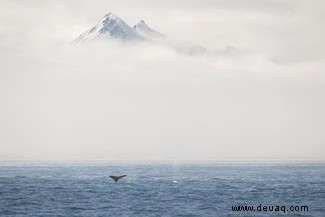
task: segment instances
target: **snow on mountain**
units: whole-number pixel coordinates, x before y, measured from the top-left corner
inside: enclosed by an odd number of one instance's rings
[[[120,18],[114,14],[112,13],[108,13],[107,15],[94,26],[90,29],[80,35],[75,41],[76,42],[81,42],[81,43],[95,39],[102,38],[112,38],[121,40],[125,41],[136,40],[145,40],[145,38],[131,27],[127,24]]]
[[[107,13],[98,23],[88,30],[80,35],[77,39],[74,40],[74,43],[85,43],[94,41],[98,39],[114,40],[127,41],[146,41],[151,43],[160,44],[170,48],[179,53],[187,55],[199,55],[211,53],[218,55],[236,56],[239,52],[236,48],[229,46],[223,51],[209,51],[205,48],[199,45],[193,43],[177,40],[158,32],[151,28],[142,20],[137,24],[132,27],[127,24],[119,17],[112,13]]]
[[[156,31],[151,28],[150,28],[142,19],[139,23],[133,26],[133,29],[141,34],[146,37],[152,38],[156,38],[162,37],[166,36]]]

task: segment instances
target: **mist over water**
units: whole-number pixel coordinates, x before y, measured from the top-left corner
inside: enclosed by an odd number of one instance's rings
[[[1,129],[1,158],[7,160],[27,159],[32,160],[88,160],[92,159],[103,160],[244,160],[252,159],[279,160],[323,160],[323,146],[325,123],[323,112],[325,108],[324,96],[325,88],[322,81],[304,80],[293,75],[296,67],[287,66],[283,68],[269,61],[262,66],[258,66],[259,61],[251,59],[247,56],[205,55],[188,56],[165,46],[149,43],[124,44],[117,42],[96,43],[84,45],[71,45],[56,49],[19,52],[7,50],[1,65]]]
[[[27,2],[2,0],[0,11],[0,148],[0,160],[159,160],[281,160],[324,160],[324,146],[325,116],[324,57],[323,2],[285,1],[262,2],[251,0],[241,3],[234,1],[209,1],[202,5],[199,1],[179,1],[172,5],[160,0],[154,2],[143,0],[136,3],[131,1],[126,2],[97,0],[91,3],[80,3],[73,0],[50,2],[37,1]],[[142,20],[155,30],[169,37],[162,42],[121,43],[117,40],[77,45],[71,42],[110,12],[115,13],[131,26]],[[187,46],[196,44],[206,49],[200,52],[194,52]]]

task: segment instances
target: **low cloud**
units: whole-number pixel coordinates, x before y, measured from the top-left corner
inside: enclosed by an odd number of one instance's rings
[[[309,4],[298,1],[274,1],[264,4],[253,0],[239,6],[232,1],[211,1],[208,7],[191,0],[183,9],[177,2],[173,7],[160,1],[161,11],[145,0],[149,4],[123,4],[119,3],[108,5],[107,1],[96,1],[97,5],[72,1],[59,2],[46,1],[42,4],[37,0],[22,3],[17,1],[2,1],[1,14],[2,21],[0,32],[0,160],[32,159],[37,160],[97,159],[102,160],[251,160],[255,159],[306,160],[324,160],[325,105],[324,47],[321,42],[325,32],[320,28],[323,15],[316,6],[324,3]],[[143,19],[155,29],[171,37],[179,38],[171,45],[144,42],[140,43],[99,42],[82,45],[70,44],[76,37],[100,19],[109,9],[122,17],[131,25]],[[178,41],[193,41],[208,50],[197,55],[189,55],[181,49],[184,45]]]
[[[123,44],[113,43],[69,46],[56,50],[41,50],[26,53],[13,51],[1,52],[1,114],[1,159],[15,159],[62,160],[66,159],[145,160],[151,159],[166,160],[197,160],[300,159],[323,159],[325,120],[323,113],[325,106],[323,98],[325,91],[324,84],[311,79],[297,79],[291,76],[299,69],[303,71],[303,67],[286,65],[282,66],[251,56],[234,57],[230,56],[186,56],[164,46],[145,43],[135,44]]]

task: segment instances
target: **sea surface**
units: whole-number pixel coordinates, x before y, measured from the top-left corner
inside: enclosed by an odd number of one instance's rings
[[[73,165],[4,165],[0,166],[0,216],[185,216],[211,216],[215,217],[232,216],[300,216],[325,217],[325,164],[224,164],[214,163],[192,164],[167,163],[163,164],[85,164]],[[233,206],[254,206],[255,211],[233,211]],[[124,175],[128,175],[115,183],[108,175]],[[301,211],[301,206],[307,206],[308,210]],[[269,210],[273,207],[273,211]]]

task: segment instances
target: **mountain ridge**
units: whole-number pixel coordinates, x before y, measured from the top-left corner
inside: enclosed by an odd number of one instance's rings
[[[123,41],[140,41],[147,40],[154,37],[163,37],[164,35],[156,31],[151,28],[142,20],[137,24],[132,27],[130,26],[119,17],[111,12],[103,17],[97,24],[91,27],[91,28],[84,32],[77,38],[73,41],[83,43],[89,41],[91,41],[97,38],[106,38],[117,39]]]
[[[239,56],[240,52],[236,48],[232,46],[228,46],[223,50],[207,50],[206,48],[194,43],[176,40],[169,37],[153,29],[145,23],[145,21],[141,20],[135,25],[132,27],[125,22],[119,17],[113,13],[109,12],[95,25],[83,33],[72,42],[76,44],[81,44],[95,41],[99,39],[110,40],[115,40],[123,42],[148,42],[162,45],[167,47],[179,53],[192,56],[195,55],[218,55],[235,56]]]

